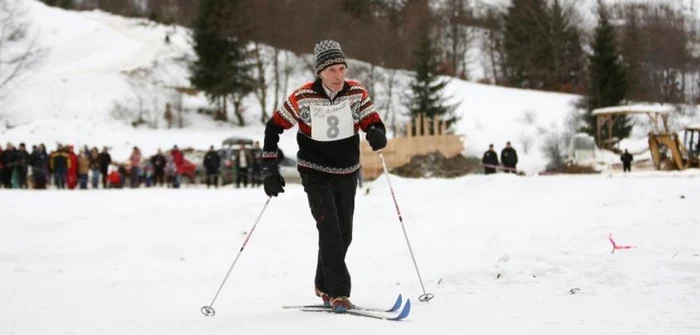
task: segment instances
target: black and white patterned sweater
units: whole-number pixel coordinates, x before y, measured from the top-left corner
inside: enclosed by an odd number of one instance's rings
[[[321,78],[297,88],[285,101],[266,124],[263,152],[263,166],[276,166],[279,136],[285,130],[298,124],[297,141],[299,149],[297,155],[297,167],[299,171],[327,175],[352,175],[360,168],[359,130],[366,132],[373,126],[387,132],[365,88],[358,82],[347,80],[342,90],[331,100],[322,86]]]

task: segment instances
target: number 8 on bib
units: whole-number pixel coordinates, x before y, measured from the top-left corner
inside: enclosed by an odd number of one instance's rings
[[[335,141],[344,139],[354,135],[354,123],[351,110],[348,101],[336,105],[324,106],[312,106],[310,109],[312,119],[311,129],[312,127],[312,139],[319,141]]]

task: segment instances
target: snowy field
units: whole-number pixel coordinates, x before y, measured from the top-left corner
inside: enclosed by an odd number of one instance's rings
[[[385,307],[400,293],[412,300],[414,309],[407,320],[396,322],[363,319],[348,315],[314,314],[282,309],[280,305],[317,303],[313,290],[317,235],[301,186],[292,184],[280,198],[273,198],[214,306],[218,314],[207,319],[199,309],[209,304],[266,199],[261,189],[248,190],[187,188],[176,191],[158,189],[70,192],[0,191],[0,203],[4,203],[0,231],[0,334],[326,334],[330,333],[408,334],[700,334],[700,216],[697,211],[700,192],[697,170],[680,173],[639,173],[590,176],[518,177],[511,175],[473,176],[450,180],[413,180],[391,177],[426,289],[436,297],[428,304],[416,301],[422,293],[384,177],[358,192],[354,239],[347,257],[353,280],[352,300],[357,304]],[[619,244],[636,247],[611,253],[610,232]]]

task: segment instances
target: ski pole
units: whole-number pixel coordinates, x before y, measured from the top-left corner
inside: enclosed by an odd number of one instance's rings
[[[434,298],[434,294],[426,292],[414,254],[406,231],[397,201],[395,195],[393,188],[391,184],[387,167],[386,163],[383,156],[383,152],[379,151],[379,156],[381,160],[382,165],[389,187],[395,207],[397,212],[398,218],[402,228],[415,269],[422,289],[423,293],[419,298],[419,301],[423,302],[427,302]]]
[[[265,210],[271,199],[269,196],[260,213],[250,231],[247,235],[238,253],[228,271],[214,297],[210,304],[201,308],[201,312],[206,316],[215,316],[215,311],[212,306],[213,306],[220,292],[238,260],[248,241],[252,235]]]

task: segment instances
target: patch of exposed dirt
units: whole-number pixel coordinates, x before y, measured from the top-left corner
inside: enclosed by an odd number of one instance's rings
[[[458,155],[448,158],[436,151],[425,155],[417,155],[413,157],[410,162],[400,167],[392,169],[391,173],[404,177],[411,178],[429,178],[433,177],[444,178],[452,178],[474,173],[480,173],[481,169],[481,160],[476,157],[467,157],[462,155]]]
[[[599,174],[600,172],[595,170],[593,167],[589,166],[574,165],[570,164],[566,164],[559,167],[551,169],[547,169],[546,171],[540,174]]]

